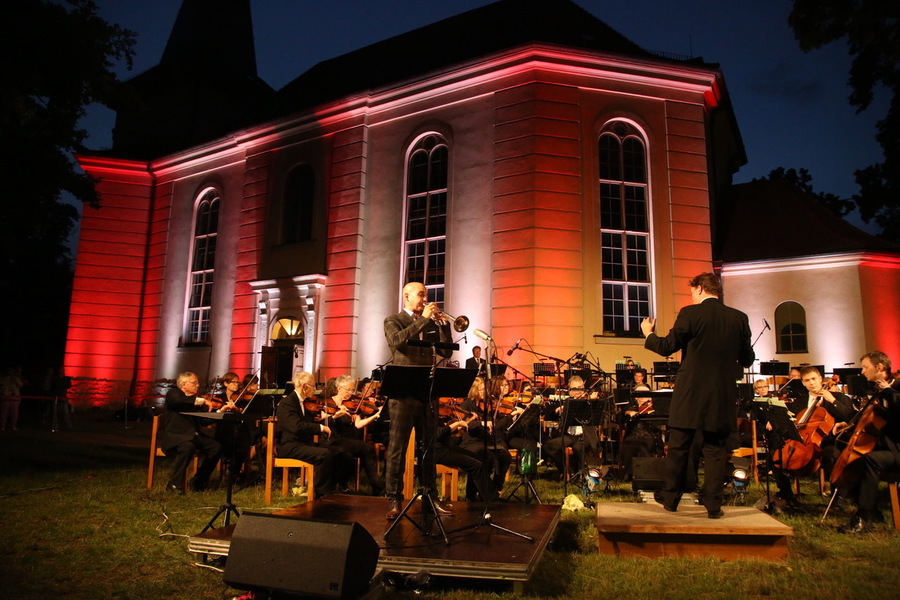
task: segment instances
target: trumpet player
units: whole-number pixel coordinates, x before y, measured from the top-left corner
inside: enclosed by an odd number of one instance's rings
[[[396,314],[386,317],[384,321],[384,334],[392,355],[392,365],[423,365],[428,366],[432,364],[432,352],[430,348],[409,345],[408,341],[415,338],[429,341],[452,342],[450,323],[434,302],[427,302],[427,290],[422,283],[412,282],[405,285],[402,292],[403,310]],[[390,503],[387,519],[392,521],[400,514],[404,491],[402,487],[405,454],[411,430],[416,429],[416,439],[426,442],[434,440],[437,424],[427,398],[389,398],[388,409],[391,419],[389,444],[386,452],[385,491]],[[426,452],[419,466],[420,483],[432,497],[436,497],[436,469],[434,452]],[[437,349],[437,355],[446,358],[451,357],[452,351]],[[450,513],[435,502],[436,511],[444,515]]]

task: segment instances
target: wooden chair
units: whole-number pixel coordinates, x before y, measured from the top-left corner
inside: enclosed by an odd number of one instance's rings
[[[310,463],[296,459],[275,457],[276,440],[275,435],[275,419],[266,419],[268,443],[266,449],[265,504],[269,505],[272,501],[272,482],[273,468],[282,468],[282,496],[288,496],[289,482],[289,468],[300,468],[300,478],[306,482],[308,493],[308,501],[314,500],[314,465]]]
[[[732,452],[732,456],[737,457],[746,457],[750,459],[750,468],[753,475],[754,483],[759,484],[758,463],[758,457],[759,449],[757,443],[757,432],[756,421],[752,419],[738,419],[738,430],[740,431],[744,428],[749,428],[752,442],[752,447],[741,447],[736,449]]]
[[[451,501],[458,501],[458,486],[460,469],[441,465],[437,465],[436,471],[437,475],[440,479],[437,483],[439,492],[445,499],[449,497]],[[405,468],[403,480],[403,484],[404,494],[408,497],[412,497],[416,488],[414,486],[414,473],[416,461],[415,452],[415,430],[412,430],[406,452]]]
[[[152,424],[149,453],[149,457],[147,481],[147,489],[151,490],[153,486],[156,458],[166,456],[162,449],[158,445],[158,439],[160,419],[160,414],[154,414],[152,418]],[[199,460],[195,453],[193,460],[193,472],[196,473],[199,464]],[[183,488],[186,492],[189,480],[187,471],[185,471],[185,475],[183,483]]]

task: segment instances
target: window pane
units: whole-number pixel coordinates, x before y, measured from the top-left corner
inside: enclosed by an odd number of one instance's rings
[[[437,147],[432,154],[429,190],[434,190],[445,189],[447,185],[448,153],[448,148],[442,145]]]
[[[648,245],[648,236],[628,234],[627,237],[627,280],[634,282],[649,282]]]
[[[623,294],[624,285],[618,284],[610,284],[606,283],[602,285],[603,293],[603,327],[605,331],[619,331],[625,328],[624,310],[625,306]]]
[[[422,149],[413,153],[414,154],[410,157],[407,194],[420,194],[427,191],[428,181],[428,153]]]
[[[649,231],[647,221],[646,211],[645,188],[641,186],[632,186],[624,185],[625,222],[624,229],[631,231],[641,231],[645,232]]]
[[[623,251],[622,246],[621,235],[612,233],[602,233],[602,278],[605,280],[624,280],[624,275]]]
[[[409,198],[408,205],[407,240],[421,239],[426,237],[427,197],[423,196]]]
[[[616,136],[609,134],[605,134],[600,136],[598,153],[599,157],[599,167],[600,179],[617,180],[621,180],[621,171],[619,145],[619,141]]]
[[[446,232],[447,200],[447,196],[445,192],[431,195],[430,198],[428,214],[428,237],[444,236]]]
[[[642,183],[646,183],[644,152],[644,147],[641,141],[633,137],[629,137],[623,143],[623,178],[625,182]]]
[[[623,229],[621,192],[621,186],[618,184],[600,183],[600,192],[601,228],[606,229]]]
[[[424,282],[426,286],[439,284],[443,284],[445,277],[445,240],[443,239],[429,241],[428,259],[427,262],[428,267],[427,280]]]
[[[650,312],[649,297],[649,287],[629,285],[628,290],[628,302],[627,306],[628,318],[628,330],[633,331],[640,331],[640,324],[643,319],[649,316]]]
[[[407,244],[407,256],[406,281],[423,281],[425,269],[425,244],[421,242]]]

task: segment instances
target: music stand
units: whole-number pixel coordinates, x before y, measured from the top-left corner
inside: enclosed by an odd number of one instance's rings
[[[403,518],[407,519],[425,536],[430,535],[431,524],[436,523],[445,543],[449,545],[449,540],[439,514],[436,509],[432,491],[423,484],[422,470],[425,468],[427,455],[433,450],[437,419],[437,410],[436,399],[440,397],[465,397],[477,375],[476,371],[453,368],[441,368],[425,366],[404,366],[390,365],[385,368],[380,392],[388,398],[414,398],[427,404],[424,408],[424,432],[415,449],[420,470],[420,485],[383,536],[385,539]],[[417,499],[423,499],[422,524],[418,523],[407,514]],[[437,342],[431,345],[439,347]]]
[[[521,500],[526,503],[530,503],[531,498],[536,499],[538,504],[543,504],[533,484],[532,479],[533,471],[526,473],[522,467],[523,461],[520,461],[520,481],[508,494],[504,501],[508,502],[514,498],[519,499],[515,494],[521,487],[525,486],[524,495]],[[524,412],[517,417],[510,425],[505,432],[509,433],[515,426],[520,426],[526,431],[533,423],[539,419],[541,412],[541,403],[532,401],[526,408]],[[526,450],[530,449],[526,444],[526,448],[522,448],[523,458]]]
[[[583,398],[573,398],[569,397],[563,400],[563,410],[560,420],[560,435],[565,437],[570,426],[581,426],[584,441],[591,449],[596,448],[599,441],[593,428],[603,423],[605,405],[598,400]],[[573,482],[580,471],[569,476],[568,469],[564,474],[564,495],[567,495],[567,485]],[[563,450],[565,453],[565,446],[563,442]]]
[[[754,417],[758,421],[762,421],[759,417],[764,416],[767,422],[772,425],[772,433],[781,436],[783,441],[792,440],[803,442],[794,422],[788,413],[787,407],[782,400],[771,397],[758,397],[753,400],[754,406]],[[773,461],[771,436],[766,435],[766,463],[767,467],[765,471],[767,500],[765,510],[769,511],[773,508],[770,489],[770,472]],[[779,463],[783,469],[783,446],[778,449],[779,457]]]
[[[214,412],[185,412],[181,414],[186,416],[227,423],[232,436],[231,456],[226,456],[226,500],[202,530],[201,534],[212,528],[219,516],[224,515],[223,527],[229,527],[231,513],[238,518],[240,513],[233,501],[233,492],[234,478],[228,471],[233,470],[236,448],[236,434],[238,425],[243,424],[244,418],[243,413],[229,412],[224,413]]]

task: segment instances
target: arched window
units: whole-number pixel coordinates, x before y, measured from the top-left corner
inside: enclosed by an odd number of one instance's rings
[[[625,122],[615,121],[604,126],[598,142],[601,240],[603,330],[624,336],[640,336],[640,321],[650,314],[651,279],[650,264],[651,247],[648,211],[649,206],[645,144],[637,128]]]
[[[283,208],[282,243],[291,243],[311,241],[313,239],[314,211],[315,175],[313,169],[308,165],[299,165],[290,170],[285,183]]]
[[[787,301],[780,304],[775,310],[775,327],[777,334],[777,353],[806,353],[808,348],[807,332],[805,310],[799,303],[792,301]]]
[[[217,239],[218,218],[220,206],[220,199],[217,191],[212,188],[203,192],[196,206],[189,292],[188,307],[187,343],[209,343],[209,325],[211,310]]]
[[[443,138],[436,134],[430,134],[417,141],[410,154],[407,165],[405,241],[403,250],[405,263],[403,277],[403,282],[420,281],[428,288],[429,300],[440,304],[444,302],[448,179],[448,147]]]

